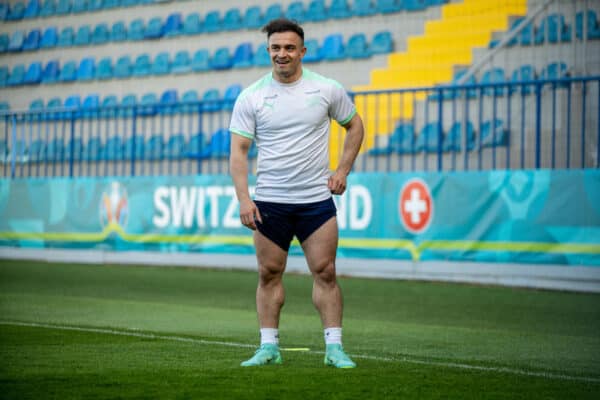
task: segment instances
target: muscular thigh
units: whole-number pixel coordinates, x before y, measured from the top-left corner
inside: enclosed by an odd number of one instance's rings
[[[264,273],[282,273],[285,269],[288,252],[283,250],[281,247],[265,236],[260,231],[256,230],[254,233],[254,240],[257,259],[259,266],[259,272]]]
[[[332,217],[315,231],[301,244],[309,267],[313,273],[317,273],[324,268],[335,262],[338,240],[338,227],[336,217]]]

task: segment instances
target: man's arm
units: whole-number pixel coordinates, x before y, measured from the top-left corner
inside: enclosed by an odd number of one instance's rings
[[[329,188],[333,194],[339,195],[343,194],[346,188],[346,179],[352,168],[354,162],[357,156],[363,141],[364,133],[363,121],[357,112],[348,123],[343,126],[347,130],[343,148],[342,155],[335,173],[329,178],[328,185]]]
[[[252,140],[237,134],[231,132],[230,165],[230,173],[232,177],[237,197],[240,204],[240,218],[243,225],[253,230],[256,229],[255,219],[262,223],[261,217],[257,207],[250,197],[248,186],[248,153]]]

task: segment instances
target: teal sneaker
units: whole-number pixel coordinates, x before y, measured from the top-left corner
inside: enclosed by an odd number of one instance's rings
[[[242,362],[241,365],[243,367],[260,366],[265,365],[278,364],[282,364],[282,358],[279,349],[278,345],[274,344],[262,344],[256,351],[254,356],[248,360]]]
[[[357,366],[346,354],[340,344],[330,344],[326,346],[326,352],[324,360],[325,365],[343,369],[354,368]]]

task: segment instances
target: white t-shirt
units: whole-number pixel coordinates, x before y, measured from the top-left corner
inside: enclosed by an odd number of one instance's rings
[[[258,149],[257,178],[255,196],[255,200],[283,203],[310,203],[328,199],[332,195],[326,184],[330,175],[329,168],[329,137],[330,119],[334,119],[342,125],[350,121],[356,112],[355,107],[344,88],[337,82],[304,68],[301,79],[290,84],[281,83],[274,79],[271,72],[242,91],[235,104],[230,123],[230,132],[255,140]]]

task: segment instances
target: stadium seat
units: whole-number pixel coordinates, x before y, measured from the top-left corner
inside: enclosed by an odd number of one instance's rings
[[[133,70],[131,59],[129,55],[125,55],[120,57],[119,57],[115,65],[113,75],[114,73],[114,77],[121,79],[129,78],[132,73],[132,68]]]
[[[235,51],[233,56],[232,63],[233,68],[248,68],[253,66],[253,55],[252,44],[248,42],[243,43],[239,44]]]
[[[7,19],[9,12],[9,5],[8,3],[3,1],[4,2],[0,2],[0,21],[3,21]]]
[[[49,142],[46,148],[46,160],[50,162],[63,162],[66,157],[66,152],[65,145],[64,141],[62,137],[56,137]]]
[[[63,119],[77,118],[81,116],[81,99],[79,95],[74,94],[67,97],[64,102],[64,108],[68,110],[61,114]]]
[[[16,30],[12,33],[8,46],[8,51],[15,52],[21,51],[25,40],[25,32],[22,30]]]
[[[5,66],[0,66],[0,87],[5,87],[7,84],[8,79],[10,74],[10,72],[8,67],[4,65]]]
[[[101,160],[101,156],[103,152],[103,148],[102,139],[97,136],[91,136],[88,140],[82,150],[81,155],[81,159],[85,161],[97,161]]]
[[[564,16],[561,14],[550,14],[545,17],[537,28],[534,43],[538,45],[542,44],[547,41],[547,42],[555,44],[561,42],[571,42],[571,30],[570,26],[566,24]]]
[[[186,73],[191,72],[191,61],[189,53],[187,50],[181,50],[176,53],[173,61],[171,65],[171,72],[175,74],[182,74]]]
[[[41,79],[41,83],[48,84],[57,82],[59,78],[60,71],[59,60],[50,60],[43,69]]]
[[[91,38],[91,44],[95,44],[95,45],[107,43],[109,41],[110,35],[108,25],[105,23],[98,23],[94,28]]]
[[[25,11],[26,6],[24,2],[20,1],[18,1],[12,4],[11,3],[6,19],[10,21],[17,21],[23,19],[23,18]]]
[[[387,14],[391,13],[395,13],[400,11],[403,9],[402,4],[402,2],[398,0],[376,0],[376,8],[379,13]]]
[[[128,38],[127,30],[124,22],[122,21],[116,21],[116,22],[112,24],[109,36],[109,40],[113,42],[119,42],[126,41]]]
[[[202,97],[202,110],[206,112],[216,111],[220,110],[222,106],[222,102],[220,100],[220,94],[217,88],[210,88],[205,91]]]
[[[136,6],[141,3],[141,0],[121,0],[121,6],[126,7],[131,7]]]
[[[163,141],[162,134],[158,134],[150,137],[147,142],[145,148],[145,160],[153,160],[155,161],[163,159],[163,150],[165,146]]]
[[[226,88],[223,97],[223,110],[233,110],[234,105],[237,98],[242,90],[242,86],[239,84],[232,84]]]
[[[218,32],[221,31],[221,24],[220,13],[217,9],[209,12],[205,15],[204,24],[204,31],[210,33]]]
[[[59,47],[69,47],[73,46],[74,38],[74,31],[72,27],[68,26],[68,27],[63,28],[60,33],[58,38],[57,45]]]
[[[127,160],[140,160],[144,159],[145,155],[145,141],[143,136],[139,135],[135,135],[127,138],[124,145],[124,158]]]
[[[45,161],[46,157],[46,146],[47,148],[46,142],[42,139],[33,139],[29,145],[27,151],[27,161],[33,163]]]
[[[180,12],[175,12],[167,16],[163,30],[165,37],[173,37],[181,35],[182,31],[182,16]]]
[[[100,116],[101,112],[100,108],[101,104],[99,95],[95,93],[91,93],[86,96],[83,100],[81,105],[82,111],[81,115],[85,118],[95,118]]]
[[[351,8],[353,15],[360,17],[371,16],[379,12],[373,4],[372,0],[353,0]]]
[[[346,53],[346,57],[354,59],[362,59],[370,57],[370,53],[368,48],[366,36],[364,33],[358,33],[351,36],[348,41],[347,45],[345,49]]]
[[[170,67],[169,52],[159,52],[154,59],[151,65],[151,74],[156,75],[166,75],[170,73]]]
[[[289,4],[285,13],[286,18],[297,21],[297,22],[302,23],[306,20],[304,5],[302,1],[294,1]]]
[[[524,64],[514,70],[511,76],[511,83],[515,83],[527,81],[532,81],[536,79],[536,74],[533,65],[529,64]],[[516,85],[511,87],[511,92],[518,92],[524,95],[530,94],[533,90],[533,85]]]
[[[70,13],[71,11],[71,0],[57,0],[57,4],[56,6],[55,13],[58,15],[65,15]]]
[[[60,70],[58,81],[63,82],[68,82],[75,81],[77,77],[77,65],[76,61],[69,61],[64,64]]]
[[[22,46],[22,51],[33,51],[38,49],[39,48],[39,44],[41,33],[39,29],[34,29],[30,31],[29,32],[26,36]]]
[[[229,47],[223,46],[225,47],[219,47],[215,52],[213,56],[210,61],[210,65],[212,69],[220,70],[227,69],[231,68],[233,64],[233,60],[230,54]]]
[[[112,59],[109,57],[104,57],[99,60],[97,67],[95,71],[95,78],[101,80],[107,80],[113,78],[113,74]]]
[[[19,63],[14,66],[10,72],[10,73],[7,80],[7,86],[14,86],[23,84],[26,70],[26,68],[23,64]]]
[[[352,12],[348,4],[348,0],[332,0],[329,7],[328,12],[329,17],[333,19],[340,19],[349,18],[352,16]]]
[[[243,20],[244,27],[248,29],[257,29],[263,27],[263,21],[262,14],[261,10],[259,6],[251,6],[246,9]]]
[[[164,158],[171,160],[178,160],[184,158],[185,154],[185,149],[186,143],[185,138],[183,134],[176,134],[171,136],[170,136],[165,146],[163,154]]]
[[[502,68],[498,67],[492,67],[484,72],[480,80],[480,84],[489,84],[502,83],[506,82],[505,72]],[[506,87],[502,86],[498,86],[494,87],[486,87],[483,91],[484,95],[503,96],[506,92]]]
[[[451,87],[442,91],[442,95],[444,100],[449,100],[457,98],[464,98],[465,92],[466,92],[468,98],[474,98],[478,95],[476,89],[458,88],[452,88],[452,86],[475,85],[476,81],[475,76],[472,74],[463,82],[459,85],[459,82],[463,80],[469,69],[460,69],[455,72],[449,86]],[[441,92],[437,91],[428,97],[431,100],[440,100],[440,93]]]
[[[104,0],[87,0],[87,11],[92,12],[98,11],[103,9],[104,7]]]
[[[593,40],[600,39],[600,24],[598,20],[596,12],[592,9],[585,10],[585,21],[584,18],[584,12],[582,11],[577,12],[576,17],[576,37],[581,40],[584,36],[584,24],[587,31],[586,39]]]
[[[39,98],[32,100],[27,111],[31,112],[24,117],[28,121],[38,121],[45,120],[46,116],[44,112],[45,107],[43,99]]]
[[[381,31],[375,34],[369,46],[369,48],[371,55],[376,54],[390,54],[393,50],[393,41],[391,32],[387,30]]]
[[[319,50],[320,57],[325,60],[343,60],[346,56],[344,45],[343,37],[341,33],[332,33],[325,37],[322,45]]]
[[[38,84],[41,82],[42,72],[42,66],[41,62],[31,62],[28,67],[26,72],[24,76],[23,83],[26,84]]]
[[[91,27],[87,24],[83,24],[85,25],[80,26],[77,31],[73,41],[74,45],[81,46],[86,46],[90,44],[91,42],[91,35],[92,37]]]
[[[82,159],[83,151],[84,146],[82,138],[76,137],[71,139],[66,143],[65,150],[65,158],[64,156],[65,161],[79,161]]]
[[[209,53],[207,49],[200,49],[195,52],[192,61],[191,65],[192,71],[196,72],[207,71],[211,69],[210,62],[210,57]]]
[[[453,152],[451,151],[460,152],[463,148],[463,133],[466,133],[466,148],[468,151],[472,150],[475,146],[475,137],[473,124],[470,122],[468,120],[465,126],[462,122],[455,122],[451,127],[448,133],[444,139],[443,146],[443,152]]]
[[[144,35],[145,27],[144,21],[140,18],[136,18],[130,22],[127,31],[127,39],[130,41],[140,41],[144,39]]]
[[[265,24],[272,20],[276,19],[281,18],[285,15],[284,14],[281,4],[277,3],[272,3],[272,4],[268,6],[265,10],[263,17],[263,20]]]
[[[203,154],[203,158],[225,158],[229,157],[230,151],[231,136],[229,130],[222,128],[224,129],[219,129],[212,134],[207,145]]]
[[[149,92],[144,94],[141,98],[137,109],[139,115],[155,115],[157,112],[159,101],[156,94],[153,92]]]
[[[41,17],[49,17],[55,15],[56,9],[56,4],[55,0],[44,0],[40,8],[38,15]]]
[[[429,0],[403,0],[401,3],[404,9],[408,11],[418,11],[425,10],[429,6],[428,1]]]
[[[178,102],[178,93],[176,89],[166,89],[162,94],[160,98],[159,105],[159,113],[164,114],[173,114],[177,112]]]
[[[415,148],[415,142],[414,125],[411,123],[400,122],[389,137],[387,145],[383,147],[376,147],[369,150],[369,154],[374,155],[386,155],[394,153],[400,154],[404,154],[413,152]]]
[[[483,122],[480,128],[480,147],[487,147],[504,146],[508,145],[509,137],[508,131],[504,128],[504,124],[503,120],[499,119],[492,120],[488,120]]]
[[[423,127],[418,135],[416,139],[415,147],[415,151],[418,152],[424,151],[427,152],[437,152],[442,143],[443,139],[443,133],[441,130],[438,122],[430,122]]]
[[[545,66],[542,71],[540,78],[543,79],[554,80],[563,78],[569,76],[567,65],[566,63],[561,61],[552,62]],[[566,86],[569,84],[559,85],[562,86]]]
[[[269,54],[267,50],[267,43],[261,43],[257,48],[253,58],[253,61],[255,66],[260,67],[271,66],[271,59]]]
[[[132,76],[141,77],[150,75],[151,69],[152,64],[148,53],[142,53],[136,57],[136,59],[132,69]]]
[[[124,152],[124,144],[122,139],[120,135],[116,134],[116,135],[108,137],[105,144],[101,150],[101,154],[99,155],[99,159],[110,161],[114,161],[121,160],[125,159]]]
[[[54,26],[48,26],[44,31],[40,40],[39,48],[52,48],[56,47],[58,40],[58,29]]]
[[[76,13],[74,14],[86,12],[88,7],[87,4],[87,0],[72,0],[71,11],[71,13]]]
[[[145,29],[144,34],[144,39],[156,39],[161,38],[164,34],[163,23],[161,17],[152,17],[149,21]]]
[[[222,24],[224,30],[231,31],[239,30],[243,27],[242,20],[242,16],[239,8],[236,7],[229,9],[224,13]]]
[[[137,107],[136,107],[138,102],[137,97],[134,93],[128,93],[123,96],[119,109],[119,116],[124,117],[132,116]]]
[[[189,141],[188,141],[184,150],[184,154],[189,158],[200,158],[202,154],[207,146],[206,140],[203,133],[199,132],[201,133],[197,133],[190,137]]]
[[[315,22],[325,21],[328,18],[324,0],[312,0],[308,5],[305,16],[306,17],[306,21]]]
[[[62,99],[59,97],[52,97],[48,102],[46,107],[47,113],[47,114],[46,118],[50,120],[57,120],[61,118],[61,114],[57,110],[61,109],[63,106]]]
[[[8,51],[8,50],[10,39],[9,35],[6,33],[1,33],[0,36],[0,53]]]
[[[117,8],[121,6],[121,1],[119,0],[104,0],[103,3],[103,9],[106,10]]]
[[[319,45],[316,39],[307,39],[304,44],[307,50],[302,62],[309,63],[313,63],[318,62],[322,60],[322,56],[319,51]]]
[[[100,112],[100,117],[110,118],[108,119],[114,118],[119,115],[119,104],[116,95],[110,95],[104,96],[104,97],[101,103]],[[85,100],[84,103],[85,105]]]
[[[188,89],[183,95],[181,99],[180,112],[185,113],[195,113],[199,108],[199,104],[200,100],[198,94],[198,92],[194,89]]]
[[[82,81],[86,81],[93,80],[95,76],[95,57],[84,57],[80,62],[77,71],[77,80]]]
[[[200,16],[197,12],[192,12],[185,17],[183,24],[182,30],[185,35],[194,35],[198,34],[202,32],[202,24]]]

